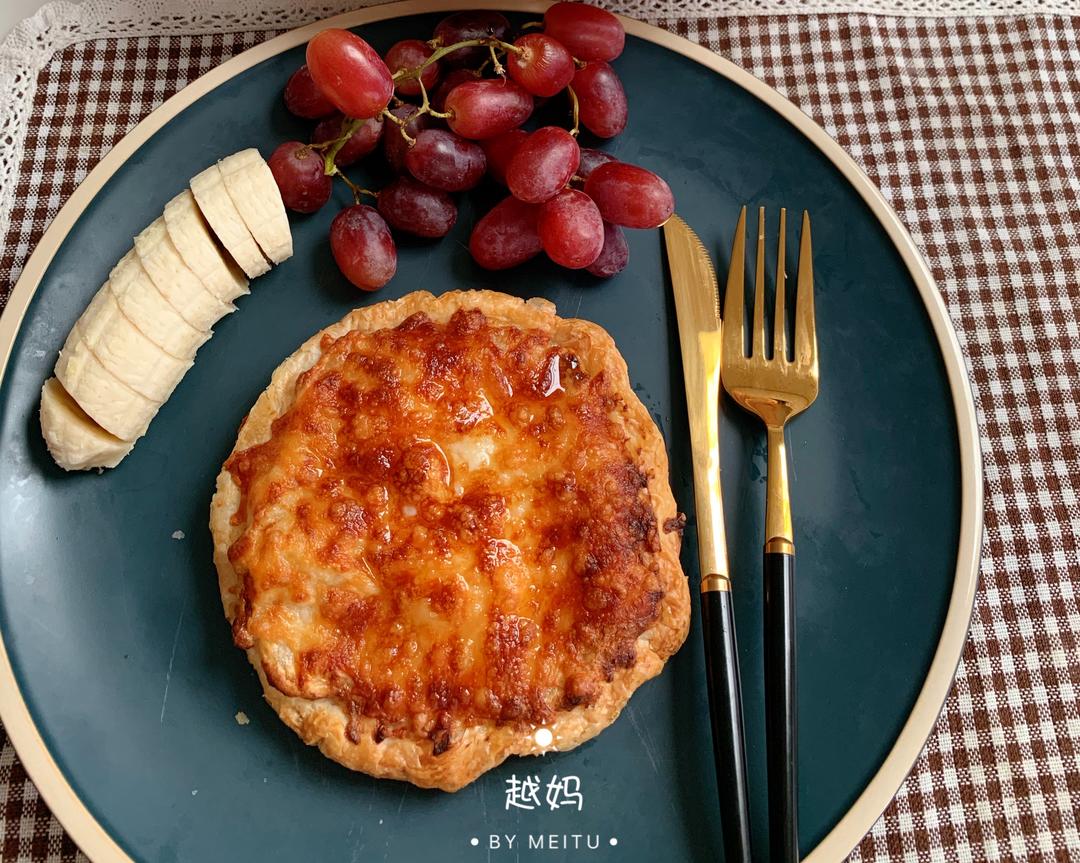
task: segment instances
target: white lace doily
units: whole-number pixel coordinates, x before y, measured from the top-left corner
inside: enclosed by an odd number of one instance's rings
[[[389,0],[337,0],[311,3],[304,0],[118,0],[86,0],[82,3],[53,0],[31,17],[19,23],[0,45],[0,239],[7,235],[22,147],[39,72],[53,55],[74,43],[95,38],[204,34],[210,32],[247,32],[288,29],[342,12]],[[775,14],[869,13],[894,16],[939,17],[983,15],[1080,14],[1080,0],[602,0],[602,5],[630,16],[649,20]]]

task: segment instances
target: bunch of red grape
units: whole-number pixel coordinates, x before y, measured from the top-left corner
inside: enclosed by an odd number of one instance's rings
[[[511,23],[498,11],[455,13],[439,23],[430,41],[411,39],[395,43],[382,58],[365,40],[347,30],[325,29],[308,42],[305,64],[290,77],[283,94],[287,108],[300,117],[320,120],[307,144],[292,140],[279,146],[268,161],[287,207],[301,213],[315,212],[329,200],[335,175],[353,190],[355,204],[339,212],[329,232],[333,255],[344,275],[359,288],[375,290],[391,279],[398,265],[392,229],[427,238],[446,236],[458,217],[453,194],[475,188],[487,175],[511,193],[475,224],[468,245],[477,264],[492,271],[516,266],[544,251],[557,264],[608,278],[627,266],[628,248],[622,228],[652,228],[663,224],[675,209],[668,183],[649,170],[622,162],[600,150],[580,147],[578,140],[580,126],[599,138],[612,138],[627,125],[628,104],[621,82],[609,63],[622,52],[626,35],[618,18],[604,10],[578,2],[558,2],[511,43]],[[382,155],[397,177],[377,193],[356,186],[341,170],[381,148]],[[568,129],[549,124],[528,132],[524,127],[538,101],[566,93]],[[376,207],[360,203],[364,195],[375,198]]]

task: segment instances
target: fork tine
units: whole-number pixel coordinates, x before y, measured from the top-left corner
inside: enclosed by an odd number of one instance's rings
[[[776,293],[774,323],[774,337],[773,360],[780,362],[787,362],[787,346],[785,312],[786,275],[785,271],[786,215],[786,208],[781,208],[780,213],[776,275]]]
[[[752,348],[751,355],[765,359],[764,347],[765,334],[764,329],[764,310],[765,253],[764,248],[765,228],[764,224],[765,214],[765,207],[759,207],[755,281],[755,297],[753,313]]]
[[[815,322],[813,287],[813,271],[810,218],[808,212],[804,210],[802,223],[797,284],[795,324],[795,362],[801,366],[815,366],[817,362],[817,346]]]
[[[725,295],[722,333],[724,355],[730,359],[745,357],[744,320],[744,297],[745,235],[746,205],[741,210],[734,236]]]

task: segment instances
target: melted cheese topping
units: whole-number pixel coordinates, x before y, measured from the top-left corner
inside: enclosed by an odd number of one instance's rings
[[[270,440],[233,455],[226,465],[243,493],[234,523],[246,526],[228,554],[245,587],[233,637],[244,648],[260,643],[270,683],[289,695],[338,698],[351,716],[351,739],[362,716],[377,719],[376,741],[388,736],[429,737],[436,755],[451,745],[455,728],[482,723],[541,724],[560,711],[593,701],[617,668],[636,662],[635,640],[655,621],[663,592],[659,573],[656,513],[625,420],[628,408],[603,371],[590,372],[590,359],[543,333],[490,322],[479,310],[460,310],[444,325],[417,313],[395,328],[324,339],[319,362],[298,379],[294,404],[274,423]]]

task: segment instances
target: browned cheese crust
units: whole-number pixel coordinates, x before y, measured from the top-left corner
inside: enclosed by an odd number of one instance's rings
[[[639,684],[657,674],[687,636],[691,603],[679,560],[681,522],[669,487],[667,456],[661,435],[630,387],[626,365],[608,333],[589,321],[560,319],[551,303],[478,290],[433,296],[422,291],[357,310],[311,338],[279,367],[243,423],[234,449],[218,477],[210,518],[222,599],[236,644],[246,651],[276,712],[307,742],[351,769],[452,792],[512,755],[571,749],[610,725]],[[533,736],[540,726],[550,730],[554,741],[545,748]]]

